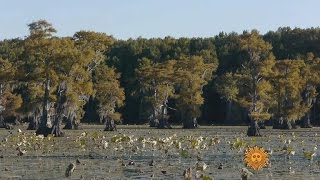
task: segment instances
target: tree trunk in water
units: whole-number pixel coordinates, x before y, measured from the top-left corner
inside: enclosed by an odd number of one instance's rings
[[[73,129],[74,130],[79,128],[79,126],[76,120],[76,115],[75,113],[71,113],[71,116],[70,114],[67,120],[67,122],[63,129],[71,129],[69,130]]]
[[[172,128],[169,123],[168,124],[167,118],[161,118],[159,121],[157,128],[162,129],[167,129],[165,128],[171,129]]]
[[[295,122],[294,121],[292,122],[288,120],[286,120],[282,117],[279,118],[274,120],[273,125],[273,129],[289,129],[289,130],[293,128],[296,128]]]
[[[57,100],[57,104],[55,112],[56,114],[54,120],[53,126],[52,127],[51,134],[52,134],[56,137],[62,137],[64,135],[61,130],[61,125],[63,118],[63,112],[65,100],[63,92],[65,92],[66,89],[65,84],[63,81],[59,86],[58,90],[57,91],[57,95],[58,99]]]
[[[14,119],[14,120],[13,124],[16,125],[20,125],[21,123],[21,118],[18,114]]]
[[[290,122],[291,124],[293,129],[297,129],[297,126],[296,121],[292,121]]]
[[[62,137],[64,135],[61,130],[62,115],[61,111],[61,107],[58,107],[61,105],[58,105],[56,116],[55,116],[53,125],[51,129],[51,134],[52,134],[56,137]]]
[[[116,129],[116,125],[114,121],[114,120],[111,119],[111,121],[108,117],[106,120],[106,126],[104,130],[105,131],[114,131],[118,130]]]
[[[191,116],[190,118],[186,118],[188,119],[183,123],[183,128],[188,129],[193,129],[198,127],[197,118],[193,117],[193,119]]]
[[[261,130],[262,129],[266,129],[265,124],[265,122],[263,121],[259,121],[258,124]]]
[[[75,119],[68,118],[67,121],[67,122],[63,129],[76,130],[78,129],[78,124],[77,124]]]
[[[287,129],[290,130],[293,128],[291,122],[292,121],[286,120],[285,120],[283,125],[283,129]]]
[[[0,128],[5,128],[6,126],[6,124],[2,115],[0,115]]]
[[[40,117],[36,114],[35,114],[30,121],[28,126],[27,130],[37,130],[39,127],[39,121]]]
[[[283,129],[283,118],[281,117],[279,118],[275,118],[273,121],[273,129]]]
[[[48,136],[48,134],[51,134],[51,120],[49,114],[49,107],[50,109],[49,102],[49,93],[50,87],[49,80],[47,77],[45,85],[45,92],[43,100],[43,105],[42,116],[41,116],[39,128],[37,129],[36,134],[37,135],[42,134],[40,135]]]
[[[197,127],[198,127],[197,118],[195,117],[193,117],[192,111],[191,107],[190,109],[187,109],[184,114],[185,118],[184,116],[183,123],[183,128],[188,129],[193,129]]]
[[[99,115],[96,110],[97,108],[97,104],[98,104],[96,99],[92,96],[90,96],[89,100],[85,105],[84,110],[85,108],[85,112],[84,115],[83,120],[86,120],[88,122],[96,122],[100,119]]]
[[[159,120],[156,118],[152,118],[151,120],[150,118],[149,125],[151,127],[158,127],[159,125]]]
[[[158,128],[161,129],[169,128],[170,129],[172,128],[168,122],[168,118],[169,118],[167,114],[167,107],[165,103],[164,104],[164,105],[160,107],[160,113],[161,113],[159,117],[159,119]]]
[[[308,112],[303,118],[302,124],[301,127],[304,128],[312,128],[312,126],[310,120],[310,112]]]
[[[312,107],[316,106],[313,104],[316,102],[316,98],[312,98],[310,93],[310,89],[312,88],[312,85],[308,84],[307,83],[305,91],[303,93],[303,98],[305,103],[311,107],[304,117],[303,116],[301,127],[304,128],[312,128],[311,121],[310,123],[311,119],[310,121]]]
[[[61,116],[60,118],[58,114],[55,118],[55,120],[52,128],[51,133],[52,134],[56,137],[62,137],[64,135],[61,130],[61,120],[62,122]]]
[[[157,108],[153,108],[153,113],[149,118],[149,123],[150,127],[158,127],[159,126],[159,122],[158,118],[159,114],[157,110],[155,109]]]
[[[260,132],[260,128],[257,121],[253,120],[251,120],[250,125],[247,131],[247,135],[250,136],[261,136]]]

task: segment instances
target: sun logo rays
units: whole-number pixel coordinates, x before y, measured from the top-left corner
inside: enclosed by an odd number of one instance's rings
[[[269,155],[263,148],[256,146],[248,148],[245,152],[245,158],[244,160],[246,164],[246,166],[251,168],[255,170],[259,170],[264,167],[269,163],[268,155]]]

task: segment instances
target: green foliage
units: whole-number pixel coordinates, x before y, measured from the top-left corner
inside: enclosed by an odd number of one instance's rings
[[[129,142],[130,141],[130,137],[125,135],[115,135],[111,138],[111,142],[113,143],[124,142]]]
[[[78,31],[71,37],[55,37],[56,30],[48,21],[40,20],[28,24],[30,35],[24,39],[12,39],[0,41],[0,83],[1,87],[0,104],[2,111],[0,115],[6,117],[18,117],[35,116],[43,113],[44,106],[48,106],[49,116],[63,119],[64,115],[68,118],[72,115],[78,124],[90,107],[86,106],[90,98],[98,108],[92,108],[102,117],[114,120],[124,119],[127,123],[143,123],[146,118],[150,116],[150,109],[159,110],[164,106],[177,111],[169,110],[166,116],[175,122],[190,122],[197,118],[201,118],[206,122],[223,119],[227,111],[240,120],[247,118],[242,115],[246,110],[251,120],[262,121],[267,120],[272,117],[293,121],[301,119],[307,114],[315,113],[310,111],[312,107],[316,108],[320,81],[319,38],[319,28],[300,29],[280,28],[274,32],[269,32],[262,36],[255,30],[241,34],[233,33],[221,33],[213,38],[175,38],[171,37],[146,39],[142,38],[123,40],[117,40],[104,33],[89,31]],[[218,99],[227,100],[228,110],[223,109],[225,103]],[[308,117],[317,117],[315,114]]]
[[[193,117],[197,118],[201,116],[200,106],[204,104],[203,91],[203,87],[211,80],[213,73],[217,68],[217,64],[211,63],[204,63],[203,58],[197,56],[193,56],[190,58],[183,58],[177,61],[176,69],[175,74],[177,85],[178,92],[177,105],[178,109],[184,114],[186,114],[186,118]]]
[[[136,74],[139,85],[139,92],[143,97],[144,102],[151,105],[153,111],[161,111],[161,106],[167,106],[168,100],[171,98],[175,98],[175,91],[174,87],[176,82],[175,75],[175,67],[176,61],[172,60],[167,61],[162,63],[153,63],[147,59],[143,59],[140,63],[139,67],[136,71]]]
[[[228,34],[221,32],[223,33],[221,33],[215,37],[215,45],[217,50],[217,54],[219,62],[219,66],[217,70],[218,75],[221,75],[226,72],[234,72],[243,64],[244,60],[241,55],[240,40],[240,36],[236,33],[232,33]]]
[[[13,93],[13,88],[14,90],[16,83],[17,85],[16,74],[17,68],[11,63],[7,60],[0,58],[0,116],[4,115],[4,117],[12,116],[16,116],[17,110],[21,107],[22,101],[21,96]]]
[[[170,37],[165,37],[164,39],[156,38],[149,39],[139,38],[135,40],[131,39],[124,41],[116,41],[114,45],[107,54],[108,58],[108,62],[107,63],[117,68],[117,70],[122,74],[120,81],[122,86],[125,87],[126,100],[124,110],[124,119],[130,122],[136,119],[146,119],[146,109],[151,108],[150,104],[156,104],[163,103],[163,98],[168,93],[170,99],[175,99],[175,97],[169,95],[174,92],[171,85],[176,82],[177,78],[167,77],[167,83],[170,78],[170,83],[166,85],[160,85],[163,81],[163,76],[171,74],[171,65],[166,61],[177,60],[194,56],[201,56],[204,62],[209,64],[213,63],[216,67],[218,63],[214,42],[214,38],[181,38],[177,39]],[[151,98],[154,94],[152,85],[148,79],[146,82],[140,80],[149,78],[153,73],[146,73],[153,70],[152,68],[158,69],[157,72],[157,88],[160,93],[161,98],[157,98],[156,102],[152,102],[155,98]],[[158,81],[161,75],[162,80]],[[167,92],[163,94],[162,92]]]
[[[51,37],[53,33],[55,33],[57,32],[51,24],[45,20],[37,20],[39,21],[35,21],[29,24],[28,24],[30,32],[30,37],[35,38],[44,38]]]
[[[276,63],[276,72],[273,80],[275,91],[275,95],[277,102],[277,106],[276,117],[282,117],[286,120],[293,121],[297,120],[304,116],[309,109],[309,105],[304,103],[301,95],[304,89],[306,82],[302,74],[302,70],[306,67],[306,65],[303,60],[281,60]]]
[[[277,31],[270,31],[264,35],[264,39],[269,42],[274,46],[272,50],[275,55],[277,59],[299,59],[308,53],[313,53],[316,57],[320,56],[319,52],[320,48],[318,44],[320,36],[320,28],[305,28],[307,29],[295,28],[293,29],[289,27],[279,27]]]
[[[100,116],[100,118],[105,117],[105,118],[113,120],[118,121],[120,120],[121,116],[120,114],[116,112],[116,108],[120,108],[122,106],[125,99],[124,89],[120,87],[120,81],[119,83],[120,74],[115,72],[115,69],[107,67],[107,66],[102,64],[97,67],[97,68],[95,72],[94,87],[96,92],[95,98],[96,97],[98,101],[98,112]]]
[[[232,96],[229,91],[223,91],[223,85],[220,90],[224,96],[229,97],[233,97],[239,105],[247,109],[249,113],[248,114],[251,120],[255,120],[257,121],[270,119],[271,114],[268,110],[274,103],[272,99],[272,87],[268,79],[273,72],[273,68],[275,61],[271,51],[271,45],[263,40],[256,30],[251,32],[252,33],[244,32],[240,37],[240,48],[243,52],[246,61],[238,70],[233,76],[226,74],[225,77],[229,77],[229,79],[234,79],[230,82],[232,86],[236,80],[236,87],[231,86],[233,90],[230,92],[236,92],[237,88],[239,91],[236,97]]]
[[[18,112],[16,111],[21,107],[22,103],[22,99],[20,95],[17,95],[13,94],[8,90],[6,90],[1,96],[1,103],[0,105],[5,107],[5,110],[2,112],[5,117],[13,116],[13,117],[17,115]]]
[[[239,138],[235,138],[237,139],[231,144],[231,149],[235,149],[239,150],[245,148],[247,146],[247,142],[244,140]]]
[[[225,99],[225,100],[230,102],[231,101],[235,101],[239,92],[239,90],[237,86],[237,82],[233,75],[233,73],[227,73],[221,76],[220,76],[216,83],[216,91],[220,94],[221,98]]]

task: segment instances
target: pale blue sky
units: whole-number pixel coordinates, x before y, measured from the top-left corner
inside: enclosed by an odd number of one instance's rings
[[[57,30],[59,36],[72,36],[76,31],[83,30],[90,30],[102,32],[110,34],[119,39],[135,38],[140,36],[148,38],[153,37],[164,37],[168,35],[175,37],[202,37],[213,36],[222,31],[227,32],[241,32],[244,30],[258,29],[262,34],[270,30],[275,30],[280,26],[286,26],[306,28],[307,27],[318,27],[320,24],[319,12],[320,6],[320,0],[208,0],[50,0],[0,0],[0,39],[22,37],[28,35],[28,31],[27,24],[35,20],[41,19],[45,19],[52,23]]]

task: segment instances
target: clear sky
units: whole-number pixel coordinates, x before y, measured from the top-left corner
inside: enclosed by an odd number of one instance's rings
[[[171,36],[176,37],[202,37],[213,36],[222,31],[227,32],[241,32],[244,30],[258,29],[262,34],[270,30],[276,30],[279,26],[302,27],[300,28],[313,27],[318,27],[320,24],[320,16],[319,12],[320,4],[320,0],[212,0],[0,0],[0,39],[20,37],[22,38],[28,34],[27,24],[39,19],[45,19],[53,24],[58,31],[58,36],[72,36],[76,31],[83,30],[91,30],[110,34],[119,39],[135,38],[141,36],[146,38]]]

